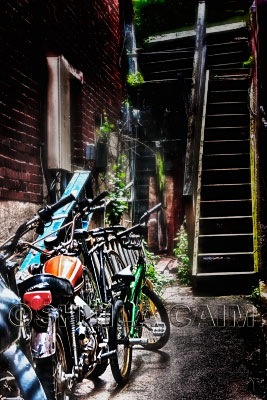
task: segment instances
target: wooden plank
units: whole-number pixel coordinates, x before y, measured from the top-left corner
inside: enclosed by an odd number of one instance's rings
[[[208,277],[223,276],[227,277],[228,276],[234,276],[243,275],[241,276],[248,275],[254,275],[255,273],[255,271],[248,271],[244,272],[240,271],[241,272],[235,271],[237,272],[225,272],[207,273],[198,273],[197,276],[200,277]]]
[[[198,256],[202,256],[203,258],[203,256],[207,257],[212,256],[212,257],[216,256],[220,256],[237,255],[250,255],[254,253],[252,252],[229,252],[227,253],[199,253]]]
[[[175,40],[184,38],[189,37],[194,37],[196,34],[195,30],[186,30],[188,31],[183,31],[165,34],[154,36],[149,37],[147,41],[149,43],[155,43],[165,41]],[[211,34],[215,33],[224,32],[228,31],[241,29],[246,27],[246,23],[244,22],[238,22],[236,23],[232,23],[220,25],[217,25],[212,27],[208,27],[206,31],[207,31],[207,34]]]

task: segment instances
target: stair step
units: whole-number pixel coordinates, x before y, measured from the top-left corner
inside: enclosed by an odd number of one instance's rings
[[[219,140],[205,141],[204,144],[204,154],[222,154],[245,153],[249,153],[250,149],[250,143],[248,139],[246,140]]]
[[[219,217],[230,216],[228,217],[240,215],[245,216],[252,216],[252,204],[251,199],[245,199],[241,200],[240,199],[236,200],[220,200],[200,201],[200,218],[209,217]]]
[[[237,101],[242,101],[247,102],[248,93],[247,88],[243,89],[238,89],[226,90],[220,89],[222,90],[216,90],[210,89],[208,95],[208,102]]]
[[[219,277],[224,278],[236,277],[241,278],[245,276],[246,277],[250,277],[253,275],[255,275],[255,271],[254,270],[252,271],[225,272],[205,273],[198,273],[195,275],[199,278],[214,278],[221,276]]]
[[[216,76],[224,78],[239,77],[249,78],[250,76],[250,69],[248,68],[238,67],[238,66],[235,68],[227,68],[223,66],[218,66],[218,68],[214,67],[212,70],[213,75]]]
[[[199,223],[199,230],[201,235],[220,234],[226,233],[228,234],[245,233],[249,233],[253,232],[253,224],[251,216],[236,216],[234,217],[224,217],[204,218],[200,218]]]
[[[249,113],[243,113],[241,114],[209,114],[206,116],[206,120],[205,125],[207,128],[210,127],[214,127],[223,126],[223,127],[227,126],[232,127],[239,126],[243,124],[245,124],[249,125],[249,117],[250,119]]]
[[[214,33],[210,35],[207,35],[207,43],[208,45],[222,43],[233,41],[237,41],[237,42],[246,40],[247,42],[247,27],[244,26],[237,29],[223,31],[217,32],[219,33]]]
[[[207,106],[207,114],[246,114],[248,111],[247,101],[229,101],[225,102],[221,101],[223,102],[209,102]]]
[[[205,201],[206,200],[220,200],[247,199],[251,199],[251,187],[250,183],[243,183],[241,184],[230,184],[206,185],[202,185],[201,190],[201,200]]]
[[[203,185],[205,185],[215,183],[219,184],[220,183],[245,183],[250,182],[250,169],[248,168],[231,168],[227,169],[218,169],[202,170],[202,174],[201,181]]]
[[[162,61],[170,59],[170,57],[179,58],[193,58],[194,54],[194,48],[175,48],[177,49],[168,50],[164,50],[164,49],[157,51],[153,51],[153,50],[146,52],[142,51],[138,52],[138,58],[141,65],[143,65],[147,63],[152,62]]]
[[[248,79],[246,78],[240,79],[242,78],[215,78],[209,82],[209,86],[210,90],[214,91],[217,90],[247,90],[248,88]]]
[[[144,78],[149,81],[152,80],[172,79],[177,79],[177,73],[180,72],[182,73],[184,78],[190,78],[191,80],[192,74],[192,67],[187,67],[189,68],[183,68],[167,70],[164,70],[156,72],[148,72],[144,73]]]
[[[190,68],[192,71],[193,61],[193,55],[192,57],[184,58],[178,58],[163,60],[148,62],[144,63],[142,69],[143,73],[151,72],[155,72],[171,70],[177,69],[179,70],[187,68]]]
[[[249,53],[247,49],[247,51],[241,50],[238,50],[234,51],[229,51],[222,53],[220,53],[208,54],[207,59],[208,69],[209,65],[220,64],[218,63],[224,64],[238,62],[242,63],[248,59],[248,55]]]
[[[249,71],[246,74],[242,71],[244,58],[242,61],[228,62],[218,61],[216,64],[215,59],[213,63],[211,62],[209,63],[207,68],[211,71],[214,72],[215,70],[219,72],[217,74],[213,72],[212,78],[214,79],[212,80],[221,79],[225,79],[227,74],[225,75],[220,73],[227,68],[228,72],[231,68],[232,71],[241,70],[241,73],[235,74],[234,73],[228,74],[230,79],[230,77],[234,79],[234,75],[236,75],[237,80],[238,78],[247,79]]]
[[[238,153],[234,154],[215,154],[205,155],[203,156],[202,167],[204,169],[214,169],[237,168],[248,168],[250,165],[250,154]]]
[[[161,87],[162,85],[173,84],[177,84],[177,76],[174,78],[167,79],[165,78],[159,79],[149,78],[145,78],[144,84],[142,85],[143,91],[141,94],[144,92],[145,93],[151,93],[151,89],[156,90],[154,89],[158,87],[157,86]],[[185,76],[185,82],[188,93],[190,93],[192,84],[192,76],[191,76],[187,78]]]
[[[247,126],[238,126],[236,127],[211,127],[205,128],[205,140],[209,141],[210,140],[235,140],[248,139],[249,137],[249,127]]]
[[[198,256],[198,273],[210,273],[233,272],[237,272],[254,271],[254,259],[253,252],[245,252],[243,253],[237,253],[233,254],[229,253],[223,254],[204,254],[206,255],[200,254]]]
[[[244,51],[244,52],[248,51],[248,44],[246,38],[245,40],[239,41],[231,41],[220,43],[208,44],[207,47],[207,51],[208,55],[217,54],[220,52],[223,53],[229,51],[231,52],[236,51]]]
[[[219,235],[199,235],[198,240],[198,254],[207,253],[211,254],[222,253],[226,253],[253,252],[253,234],[251,233],[249,234],[241,234]]]

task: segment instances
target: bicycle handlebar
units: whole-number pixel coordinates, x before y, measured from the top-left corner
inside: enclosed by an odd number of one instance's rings
[[[91,207],[97,204],[109,194],[109,192],[108,191],[104,191],[101,193],[93,199],[90,203],[90,207]]]
[[[162,208],[162,203],[158,203],[158,204],[146,212],[141,216],[139,220],[139,224],[143,223],[141,222],[143,221],[149,216],[153,213],[157,211]]]
[[[47,206],[39,210],[38,213],[39,216],[42,221],[46,222],[50,221],[51,217],[56,211],[64,206],[69,203],[75,200],[75,196],[71,193],[65,197],[62,198],[57,202],[50,206]]]
[[[92,200],[85,198],[83,199],[78,203],[80,211],[83,212],[87,210],[85,209],[89,209],[90,210],[103,199],[110,193],[108,191],[104,191],[101,193],[93,199]]]
[[[162,207],[162,204],[160,203],[158,204],[143,214],[139,220],[139,223],[127,229],[122,232],[116,234],[116,237],[119,239],[126,236],[135,231],[142,226],[142,223],[148,216],[157,211]],[[127,243],[126,244],[127,246]]]

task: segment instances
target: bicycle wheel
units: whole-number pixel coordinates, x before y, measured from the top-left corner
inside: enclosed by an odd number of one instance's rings
[[[121,300],[117,300],[113,308],[112,317],[112,322],[109,333],[109,344],[110,350],[117,350],[117,355],[110,359],[111,368],[113,376],[115,380],[119,385],[124,384],[128,381],[130,373],[131,368],[132,356],[132,347],[127,343],[128,339],[129,329],[127,314],[124,308],[123,302]]]
[[[170,324],[168,315],[164,305],[158,296],[150,289],[146,285],[142,289],[141,301],[139,305],[140,310],[139,319],[137,324],[137,328],[139,332],[139,336],[143,338],[148,340],[147,344],[144,344],[143,347],[148,350],[156,350],[162,348],[167,342],[169,338],[170,334]]]
[[[95,309],[98,305],[100,303],[100,299],[96,283],[94,279],[92,274],[87,267],[83,267],[83,273],[84,285],[80,293],[80,297],[93,309]]]
[[[120,255],[116,251],[112,250],[110,250],[107,252],[108,258],[109,258],[112,271],[113,274],[120,272],[122,269],[126,268],[126,266],[123,260]]]

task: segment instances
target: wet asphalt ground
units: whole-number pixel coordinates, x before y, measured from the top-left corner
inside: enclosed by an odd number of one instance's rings
[[[160,400],[226,400],[231,399],[239,400],[264,399],[264,358],[262,348],[262,342],[261,317],[246,296],[201,296],[193,294],[191,289],[174,284],[166,289],[163,296],[171,322],[171,337],[166,346],[157,352],[145,351],[139,348],[134,348],[131,376],[129,382],[123,387],[118,387],[113,378],[109,367],[101,377],[93,381],[86,379],[76,387],[72,400],[106,400],[110,399],[125,400],[139,399]]]

